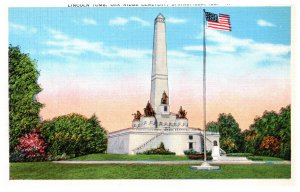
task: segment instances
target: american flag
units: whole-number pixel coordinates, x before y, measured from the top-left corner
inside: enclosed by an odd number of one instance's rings
[[[207,27],[210,28],[217,29],[215,30],[220,30],[231,31],[230,16],[231,15],[224,14],[220,14],[218,15],[213,13],[207,12],[205,12],[206,19],[207,23]]]

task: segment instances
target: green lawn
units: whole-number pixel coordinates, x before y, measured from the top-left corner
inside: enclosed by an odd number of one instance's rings
[[[249,156],[247,157],[249,160],[258,161],[283,161],[285,160],[277,157],[262,156]]]
[[[291,165],[271,165],[267,164],[261,165],[221,165],[221,170],[215,171],[201,171],[191,170],[189,165],[83,165],[61,164],[56,164],[49,162],[32,162],[28,163],[10,163],[10,179],[198,179],[248,179],[271,178],[290,178],[291,174]]]
[[[236,156],[243,157],[247,157],[252,155],[252,153],[229,153],[225,155],[228,156]]]
[[[166,155],[142,155],[144,154],[136,155],[118,154],[90,154],[88,155],[82,156],[70,159],[68,160],[79,161],[77,160],[86,161],[92,160],[95,161],[107,161],[111,160],[120,161],[125,160],[123,161],[132,160],[139,160],[143,161],[148,160],[165,161],[178,160],[190,160],[185,156]]]

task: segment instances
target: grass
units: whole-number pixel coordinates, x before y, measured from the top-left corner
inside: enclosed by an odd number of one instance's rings
[[[249,160],[256,161],[284,161],[286,160],[276,157],[262,156],[249,156],[247,157]]]
[[[165,155],[147,155],[141,154],[137,155],[117,154],[91,154],[83,156],[82,156],[70,159],[68,160],[73,161],[123,161],[151,161],[149,160],[158,161],[164,161],[185,160],[190,160],[185,156]],[[261,156],[254,156],[250,153],[229,153],[231,154],[227,154],[227,156],[241,156],[246,157],[250,160],[257,161],[284,161],[284,159],[279,158],[275,157]]]
[[[191,170],[189,165],[83,165],[61,164],[56,164],[49,162],[32,162],[28,163],[10,163],[10,179],[246,179],[277,178],[291,178],[291,165],[271,165],[267,164],[261,165],[220,165],[221,170],[215,171],[201,171]]]
[[[159,161],[163,161],[182,160],[190,160],[185,156],[165,155],[145,155],[141,154],[137,155],[117,154],[90,154],[88,155],[82,156],[70,159],[68,160],[75,161],[92,161],[90,160],[97,161],[107,161],[111,160],[120,161],[128,161],[132,160],[139,161],[137,160],[143,161],[152,160]]]
[[[228,156],[236,156],[243,157],[247,157],[253,155],[250,153],[229,153],[225,155]]]

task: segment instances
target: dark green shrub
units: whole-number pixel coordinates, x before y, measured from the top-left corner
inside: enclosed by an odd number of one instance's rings
[[[163,142],[161,142],[159,146],[157,146],[159,147],[155,149],[151,149],[137,154],[145,154],[150,155],[154,154],[165,155],[175,155],[175,153],[174,152],[170,152],[169,149],[165,149]]]
[[[192,160],[204,160],[204,154],[191,154],[186,156],[188,157],[188,158]],[[211,160],[214,159],[210,156],[212,155],[207,155],[207,159],[206,157],[207,160]]]
[[[10,154],[9,159],[10,162],[22,162],[26,161],[26,157],[25,154],[24,154],[19,150],[15,149],[17,150],[15,150]]]
[[[71,157],[69,156],[78,156],[87,154],[92,153],[101,153],[106,151],[107,143],[107,134],[105,130],[101,127],[100,123],[94,114],[90,119],[78,114],[70,114],[68,115],[60,116],[48,121],[43,122],[41,129],[43,135],[48,143],[49,143],[48,150],[49,155],[51,155],[50,159],[66,159]]]
[[[200,153],[192,149],[188,149],[190,150],[185,150],[184,153],[186,155],[191,155],[198,154]]]

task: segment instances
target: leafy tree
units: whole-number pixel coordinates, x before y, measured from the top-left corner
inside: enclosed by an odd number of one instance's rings
[[[244,146],[243,151],[246,152],[250,153],[255,154],[255,152],[258,148],[259,146],[259,142],[257,142],[258,138],[259,135],[257,134],[252,130],[249,130],[247,129],[242,132],[242,137],[244,141],[244,145],[242,146]]]
[[[38,123],[40,122],[39,113],[43,105],[39,102],[36,97],[38,93],[42,90],[37,81],[39,76],[39,72],[37,70],[37,64],[35,60],[32,60],[28,54],[21,53],[20,48],[11,46],[10,44],[9,49],[9,123],[9,132],[10,154],[14,152],[15,148],[18,143],[18,139],[24,134],[37,127]]]
[[[283,108],[281,108],[279,115],[278,125],[280,130],[278,135],[281,140],[280,153],[280,157],[284,158],[285,159],[290,159],[291,157],[291,107],[289,104],[287,107]]]
[[[208,122],[207,125],[207,131],[214,132],[219,132],[219,127],[217,122],[211,121],[212,122]]]
[[[48,121],[43,122],[41,127],[41,131],[46,140],[49,144],[48,151],[53,157],[64,154],[71,156],[73,155],[77,156],[92,153],[100,153],[106,151],[107,141],[107,133],[103,127],[101,127],[100,122],[96,116],[94,115],[89,119],[81,115],[72,113],[68,115],[60,116]]]
[[[260,145],[260,149],[262,149],[263,150],[265,155],[272,156],[277,155],[280,150],[280,143],[279,139],[273,136],[266,136],[268,137],[264,137]]]
[[[210,131],[215,132],[219,132],[220,134],[220,147],[223,149],[227,152],[235,152],[239,151],[242,145],[242,142],[241,131],[238,124],[234,118],[229,112],[229,114],[221,113],[223,114],[219,114],[218,121],[216,122],[209,122],[207,125],[207,130]]]
[[[280,157],[286,159],[290,159],[291,151],[291,108],[289,104],[287,107],[281,109],[279,113],[277,113],[274,111],[265,111],[261,117],[257,117],[254,119],[254,123],[250,126],[250,130],[244,132],[245,148],[246,152],[253,153],[259,155],[268,155]]]

